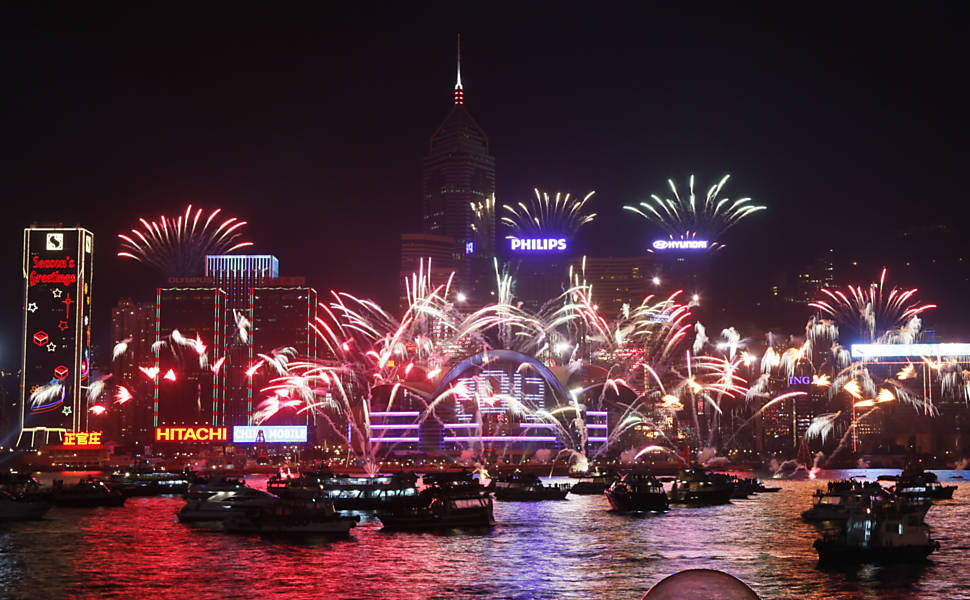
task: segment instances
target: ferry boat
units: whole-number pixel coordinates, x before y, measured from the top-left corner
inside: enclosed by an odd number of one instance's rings
[[[570,488],[569,493],[579,495],[595,495],[602,494],[616,481],[617,477],[614,473],[599,472],[598,471],[589,473],[579,478],[579,481]]]
[[[669,510],[669,501],[661,482],[649,473],[628,472],[610,486],[605,492],[606,496],[614,510],[620,512],[661,512]]]
[[[468,473],[453,475],[444,474],[424,477],[425,481],[430,486],[420,491],[418,496],[407,501],[393,501],[380,504],[377,509],[377,515],[386,529],[421,530],[463,527],[490,527],[494,525],[493,502],[490,493],[479,485],[478,481],[471,478]]]
[[[280,499],[272,494],[246,487],[231,490],[216,492],[204,499],[191,499],[178,511],[177,516],[180,522],[186,523],[199,522],[221,522],[232,515],[249,510],[260,509],[275,503]]]
[[[729,503],[734,491],[734,485],[728,476],[721,474],[714,473],[698,465],[681,469],[670,491],[669,498],[671,503],[693,505],[712,505]]]
[[[532,501],[555,500],[565,500],[571,486],[565,485],[545,485],[538,476],[524,473],[517,472],[513,474],[496,477],[492,482],[491,487],[496,499],[504,501]]]
[[[340,516],[334,509],[332,502],[326,501],[298,501],[281,499],[277,501],[249,509],[232,511],[223,522],[223,528],[226,532],[283,535],[346,535],[359,521],[359,516]]]
[[[850,513],[843,531],[836,533],[828,534],[813,542],[821,563],[846,564],[850,563],[913,562],[923,561],[933,552],[941,547],[939,542],[930,538],[929,529],[917,514],[901,511],[895,502],[880,503],[873,501],[870,507],[864,510]]]
[[[417,495],[417,478],[415,474],[402,472],[389,475],[379,475],[374,477],[343,475],[336,475],[327,468],[316,471],[308,471],[295,478],[275,476],[267,482],[267,490],[284,498],[313,499],[326,499],[332,501],[337,511],[369,511],[376,510],[382,498]]]
[[[110,489],[103,481],[91,478],[83,478],[76,484],[65,486],[63,480],[55,480],[51,494],[51,501],[55,506],[66,507],[97,507],[101,506],[114,507],[124,506],[125,496],[119,491]]]
[[[50,502],[39,496],[32,496],[18,495],[5,491],[0,491],[0,521],[12,521],[37,520],[41,519],[52,506]]]

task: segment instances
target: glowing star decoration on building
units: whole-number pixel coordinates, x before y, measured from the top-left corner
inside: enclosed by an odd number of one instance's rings
[[[682,197],[674,182],[667,179],[674,198],[661,198],[653,193],[650,197],[650,201],[642,202],[637,206],[624,206],[624,209],[631,211],[660,226],[669,237],[669,240],[658,240],[654,243],[665,241],[667,245],[662,248],[654,247],[659,250],[674,248],[708,249],[716,250],[724,245],[719,241],[724,233],[745,218],[759,211],[766,210],[765,206],[753,204],[750,198],[742,198],[735,200],[719,197],[720,192],[730,176],[726,175],[701,198],[695,194],[693,174],[689,177],[688,196]],[[704,243],[704,246],[669,246],[675,242],[688,243]]]
[[[512,232],[508,239],[523,238],[535,239],[552,238],[565,240],[573,237],[580,228],[594,220],[597,214],[587,212],[586,205],[595,192],[591,191],[581,199],[571,197],[569,193],[563,194],[557,192],[554,197],[535,188],[535,196],[528,204],[520,202],[513,206],[506,204],[502,206],[504,212],[501,221]],[[565,250],[565,246],[557,249]]]
[[[27,307],[27,311],[31,312],[32,313],[38,310],[38,306],[36,302],[30,302]]]
[[[139,219],[141,226],[118,236],[122,241],[122,249],[116,255],[149,265],[167,274],[176,276],[197,275],[202,272],[205,255],[226,255],[254,244],[242,240],[242,230],[248,223],[233,217],[224,219],[220,217],[221,209],[216,209],[203,218],[203,209],[195,209],[189,204],[184,214],[170,218],[162,216],[156,221],[149,221],[143,218]]]

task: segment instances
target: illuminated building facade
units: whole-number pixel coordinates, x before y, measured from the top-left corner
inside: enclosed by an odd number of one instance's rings
[[[156,298],[156,322],[154,359],[156,371],[154,378],[153,426],[193,427],[198,426],[223,426],[226,420],[225,383],[225,367],[224,363],[227,314],[227,293],[219,288],[164,288],[158,290]],[[202,359],[193,346],[171,343],[171,332],[177,329],[184,338],[200,340],[206,350],[206,361]]]
[[[30,447],[51,443],[60,443],[67,432],[87,431],[87,414],[84,389],[89,373],[91,290],[93,274],[93,233],[82,228],[46,227],[31,227],[24,230],[23,274],[24,280],[22,364],[20,387],[20,434],[18,444]]]
[[[112,406],[105,418],[111,419],[110,439],[121,442],[130,442],[140,446],[151,442],[153,434],[153,385],[140,370],[138,366],[149,366],[155,362],[151,346],[155,341],[155,321],[156,307],[154,303],[135,303],[129,298],[122,298],[112,310],[111,323],[111,334],[112,346],[125,341],[127,349],[112,361],[113,383],[125,387],[133,396],[126,404]]]
[[[244,315],[252,322],[250,307],[252,289],[279,277],[279,260],[273,255],[206,255],[205,266],[205,277],[211,281],[211,285],[223,290],[226,295],[228,320],[235,324],[236,315]],[[254,356],[251,339],[245,341],[236,335],[226,335],[225,385],[226,425],[248,425],[252,412],[252,391],[250,378],[245,374]]]
[[[316,290],[299,285],[299,287],[257,287],[250,291],[249,312],[252,324],[249,347],[251,352],[250,364],[261,354],[269,356],[275,351],[286,348],[292,348],[300,359],[317,359],[318,337],[309,325],[316,321],[318,301]],[[261,399],[260,392],[276,374],[265,366],[248,378],[247,416],[245,425],[253,425],[253,412]],[[295,409],[283,409],[265,422],[269,425],[314,425],[314,411],[299,412]]]

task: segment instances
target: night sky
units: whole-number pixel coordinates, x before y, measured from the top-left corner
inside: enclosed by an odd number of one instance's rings
[[[656,230],[621,207],[665,190],[668,176],[683,184],[692,172],[703,189],[729,172],[728,197],[749,196],[770,208],[731,231],[723,264],[740,311],[765,295],[773,277],[804,265],[826,247],[890,263],[894,239],[910,231],[944,224],[952,231],[935,250],[951,258],[970,251],[958,239],[967,222],[969,4],[935,3],[903,11],[886,4],[819,3],[731,6],[727,3],[625,8],[588,2],[573,9],[562,3],[502,4],[365,3],[337,9],[321,3],[149,3],[4,3],[0,13],[3,75],[2,271],[7,282],[0,300],[0,367],[14,367],[19,359],[22,228],[34,221],[81,224],[96,233],[95,326],[103,343],[110,307],[121,294],[147,300],[159,278],[141,266],[117,259],[117,233],[136,224],[137,217],[178,214],[189,203],[245,218],[256,250],[278,255],[283,275],[304,275],[318,290],[343,289],[389,302],[396,297],[399,233],[420,228],[421,163],[430,135],[449,110],[454,82],[456,33],[461,32],[466,105],[490,137],[500,203],[525,199],[533,187],[581,193],[595,188],[598,219],[579,240],[590,255],[631,255],[641,252]],[[949,305],[934,324],[938,331],[966,332],[964,272],[908,272],[895,283],[926,288],[923,299]],[[804,326],[806,313],[791,323],[793,332]]]

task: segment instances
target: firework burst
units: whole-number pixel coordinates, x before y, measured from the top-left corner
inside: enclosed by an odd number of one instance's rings
[[[673,181],[667,180],[674,198],[662,198],[652,194],[649,202],[642,202],[637,206],[624,206],[624,209],[629,210],[660,226],[673,239],[692,239],[700,236],[710,241],[712,247],[717,248],[721,245],[714,241],[729,229],[746,217],[761,210],[766,210],[765,206],[752,204],[751,198],[743,198],[733,201],[727,198],[719,198],[719,194],[730,176],[726,175],[716,184],[710,188],[702,199],[698,199],[694,187],[694,175],[689,178],[687,197],[682,197]]]
[[[528,204],[521,202],[514,206],[506,204],[502,208],[507,212],[500,220],[516,235],[546,235],[553,232],[560,236],[571,237],[584,225],[593,221],[597,214],[586,212],[586,204],[595,193],[593,190],[581,199],[573,198],[568,194],[556,193],[554,197],[535,188],[535,197]]]
[[[878,282],[871,282],[868,287],[848,285],[845,291],[822,289],[823,298],[808,304],[838,322],[844,330],[860,336],[868,343],[913,343],[918,336],[921,328],[920,314],[937,306],[934,304],[922,304],[914,298],[918,289],[901,290],[895,287],[889,290],[885,288],[886,269],[883,269]]]
[[[122,241],[122,248],[117,255],[149,265],[170,275],[196,275],[201,273],[205,255],[214,254],[227,254],[252,245],[250,241],[242,241],[242,230],[247,223],[234,217],[220,218],[221,209],[216,209],[204,217],[202,208],[194,208],[189,204],[184,214],[170,218],[162,216],[156,221],[149,221],[144,218],[139,219],[141,226],[118,236]]]

